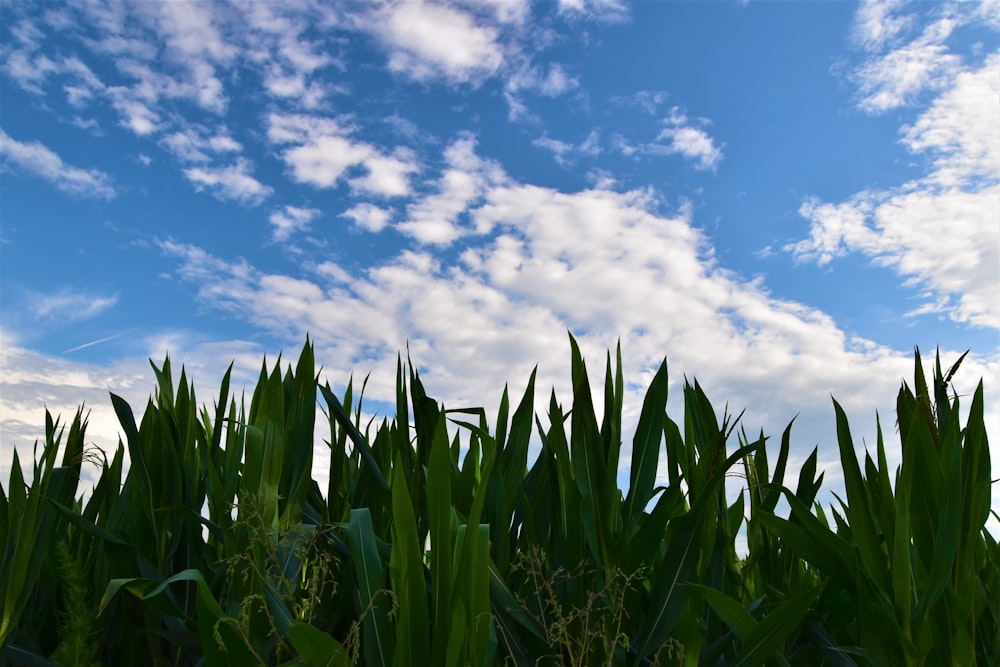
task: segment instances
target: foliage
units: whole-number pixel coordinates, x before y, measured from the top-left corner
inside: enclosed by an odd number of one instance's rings
[[[493,423],[482,408],[448,410],[428,396],[411,362],[397,364],[395,418],[363,424],[361,397],[350,382],[342,398],[317,381],[312,344],[307,340],[295,368],[264,365],[248,408],[231,397],[227,370],[213,411],[199,406],[183,368],[175,387],[169,358],[153,369],[157,384],[138,424],[127,402],[111,395],[124,437],[111,459],[99,458],[101,475],[89,497],[77,493],[88,427],[81,407],[68,430],[46,413],[45,440],[35,450],[31,480],[24,480],[16,451],[8,487],[0,487],[0,659],[9,664],[290,665],[760,665],[943,665],[1000,664],[1000,553],[985,525],[990,509],[990,459],[979,383],[963,427],[949,384],[962,359],[945,373],[937,359],[929,387],[917,352],[913,385],[902,385],[896,407],[903,464],[890,471],[881,427],[875,449],[859,460],[843,410],[834,402],[846,495],[827,510],[815,501],[824,476],[817,473],[818,448],[803,464],[794,489],[785,482],[792,428],[785,429],[772,468],[763,434],[752,442],[730,414],[719,416],[698,383],[685,382],[683,418],[677,423],[666,412],[668,380],[665,360],[650,381],[635,430],[627,492],[618,489],[624,385],[620,349],[606,363],[602,415],[597,415],[585,362],[571,337],[573,402],[568,410],[551,394],[546,416],[535,415],[535,374],[514,410],[505,388]],[[318,398],[329,428],[329,484],[324,491],[311,476]],[[741,466],[748,486],[732,504],[726,500],[725,482]],[[738,556],[735,537],[745,528],[749,553]]]

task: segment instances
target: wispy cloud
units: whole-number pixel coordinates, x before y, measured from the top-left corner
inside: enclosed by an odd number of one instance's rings
[[[855,20],[854,39],[864,50],[865,58],[854,70],[851,77],[857,87],[859,108],[868,113],[879,114],[898,107],[915,103],[923,92],[941,90],[960,69],[961,58],[950,52],[946,42],[964,18],[946,10],[943,16],[926,24],[919,33],[906,41],[915,26],[920,25],[915,14],[899,13],[906,5],[900,2],[867,2],[859,8]]]
[[[204,163],[209,162],[215,157],[242,151],[242,146],[236,141],[224,130],[218,131],[205,137],[206,133],[193,126],[176,131],[162,138],[162,144],[182,162],[191,163]]]
[[[320,214],[319,209],[303,208],[287,205],[281,209],[273,211],[268,219],[272,227],[272,239],[277,242],[283,242],[289,239],[292,234],[301,231],[307,230],[310,222]]]
[[[98,315],[116,305],[118,299],[117,295],[97,295],[70,289],[66,289],[50,294],[34,294],[32,298],[31,312],[36,319],[49,321],[68,322],[89,319]]]
[[[625,156],[640,154],[665,156],[670,155],[678,155],[692,162],[697,170],[715,170],[724,157],[722,147],[704,128],[710,124],[708,120],[703,118],[690,119],[678,106],[671,108],[669,114],[661,119],[662,128],[652,141],[634,144],[621,134],[617,134],[612,137],[612,145]],[[633,101],[628,99],[626,103],[635,103],[645,110],[655,110],[662,100],[645,95]]]
[[[559,0],[558,4],[560,12],[574,17],[592,20],[615,23],[625,21],[630,17],[627,4],[621,0]]]
[[[625,96],[619,96],[612,98],[613,102],[620,105],[635,107],[640,109],[651,115],[656,115],[663,104],[665,104],[668,98],[666,91],[656,90],[639,90],[631,95]]]
[[[48,181],[64,192],[74,196],[113,199],[116,195],[116,191],[108,174],[97,169],[84,169],[68,165],[53,151],[37,141],[24,143],[14,139],[0,128],[0,154],[6,164],[15,166],[24,171]]]
[[[603,152],[601,144],[601,134],[599,128],[594,128],[580,143],[574,144],[554,139],[544,135],[532,141],[532,145],[551,152],[555,161],[562,167],[568,167],[573,165],[577,157],[581,156],[596,157]]]

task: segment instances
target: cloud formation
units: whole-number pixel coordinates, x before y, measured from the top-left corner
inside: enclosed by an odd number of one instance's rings
[[[59,155],[38,141],[24,142],[16,140],[0,129],[0,155],[6,165],[14,166],[26,172],[50,182],[60,190],[72,196],[111,199],[117,195],[109,174],[97,169],[83,169],[66,164]]]
[[[916,40],[904,44],[899,36],[916,20],[912,15],[895,16],[894,21],[875,19],[896,6],[874,8],[868,4],[859,10],[860,39],[874,48],[898,44],[860,69],[863,74],[872,67],[886,75],[876,80],[865,74],[859,84],[862,97],[858,107],[867,112],[878,112],[914,101],[911,94],[925,90],[938,91],[913,121],[900,128],[900,141],[912,154],[927,158],[926,175],[889,189],[861,191],[842,203],[829,203],[808,197],[798,212],[810,222],[809,237],[784,246],[800,260],[826,264],[849,253],[858,252],[868,256],[878,265],[891,267],[911,286],[921,289],[923,302],[909,314],[941,313],[956,321],[979,327],[1000,328],[1000,207],[1000,147],[995,119],[1000,118],[1000,53],[990,53],[979,63],[960,66],[960,57],[947,51],[946,40],[957,19],[945,17],[930,25]],[[933,69],[910,62],[914,53],[935,53]],[[893,63],[906,63],[907,76],[897,77]]]

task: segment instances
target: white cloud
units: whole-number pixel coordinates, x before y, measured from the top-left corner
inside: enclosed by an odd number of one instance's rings
[[[380,208],[370,203],[360,203],[350,208],[342,213],[342,217],[346,217],[352,219],[357,226],[368,231],[376,233],[379,232],[387,226],[391,218],[391,212],[387,210]]]
[[[332,54],[329,44],[307,35],[318,26],[329,28],[313,11],[322,12],[324,8],[290,3],[250,3],[241,7],[243,16],[250,28],[246,45],[251,57],[265,69],[264,86],[268,94],[283,101],[291,101],[308,110],[318,109],[323,105],[333,87],[327,83],[316,79],[316,74],[326,67],[344,65]]]
[[[715,144],[713,139],[703,130],[689,126],[666,127],[657,137],[657,141],[668,140],[667,151],[671,153],[675,153],[692,160],[696,163],[696,168],[704,170],[715,168],[722,158],[722,152]]]
[[[353,191],[390,197],[407,195],[410,191],[409,175],[419,170],[413,152],[400,148],[392,155],[385,155],[372,145],[349,138],[350,131],[333,118],[315,116],[271,114],[268,119],[268,138],[275,144],[299,144],[282,151],[282,157],[291,170],[293,181],[330,189],[339,183],[349,169],[360,167],[367,171],[365,175],[352,178],[348,182]]]
[[[139,3],[136,7],[139,15],[155,26],[166,45],[168,54],[187,70],[185,83],[191,90],[188,96],[202,108],[217,113],[223,112],[228,102],[222,83],[216,75],[214,65],[226,63],[233,58],[236,52],[222,34],[215,12],[218,6],[200,2],[174,1],[162,3]]]
[[[1000,214],[996,205],[1000,198],[1000,184],[973,192],[952,189],[941,192],[927,188],[925,184],[912,184],[908,187],[880,193],[861,193],[843,204],[826,204],[813,199],[807,200],[799,211],[811,224],[810,237],[784,248],[803,260],[825,264],[850,252],[859,252],[870,256],[878,264],[892,267],[912,285],[927,288],[933,307],[925,306],[914,312],[947,312],[954,320],[984,327],[1000,327]]]
[[[980,69],[964,71],[956,76],[950,88],[943,92],[915,122],[902,128],[902,142],[913,153],[930,153],[934,158],[933,180],[939,185],[947,187],[967,185],[980,179],[996,179],[1000,173],[1000,132],[997,127],[1000,92],[1000,79],[996,76],[1000,67],[1000,54],[992,54]]]
[[[0,154],[6,163],[14,165],[26,172],[42,178],[68,194],[76,196],[109,199],[115,197],[116,193],[109,175],[97,169],[82,169],[65,164],[57,154],[39,142],[22,143],[14,139],[0,128]]]
[[[574,150],[574,145],[563,141],[553,139],[544,135],[532,141],[532,145],[547,150],[552,153],[555,161],[561,166],[568,166],[570,163],[568,157]]]
[[[5,70],[18,84],[21,88],[40,95],[42,91],[42,86],[49,74],[59,71],[57,65],[47,57],[43,55],[33,57],[31,53],[23,50],[13,50],[6,55]]]
[[[309,208],[301,208],[287,205],[282,209],[276,210],[271,213],[269,220],[272,226],[272,239],[278,242],[284,242],[295,232],[307,230],[310,222],[320,214],[320,210]]]
[[[213,157],[242,151],[242,146],[228,135],[225,131],[219,131],[215,134],[207,137],[195,127],[188,127],[165,136],[161,142],[180,160],[186,163],[206,163],[211,161]]]
[[[298,114],[292,114],[270,113],[267,118],[267,137],[270,142],[278,145],[293,144],[302,144],[317,136],[339,135],[349,133],[350,129],[333,117]]]
[[[880,50],[887,45],[891,45],[896,43],[901,33],[912,27],[915,18],[911,15],[901,16],[895,13],[900,8],[906,4],[906,0],[867,0],[860,5],[855,15],[853,29],[853,41],[866,50],[875,52]]]
[[[60,322],[69,322],[89,319],[113,307],[117,302],[117,295],[108,296],[91,294],[75,290],[67,289],[50,294],[32,294],[31,314],[37,319]]]
[[[477,83],[498,72],[504,60],[503,49],[499,43],[497,31],[489,26],[478,25],[472,15],[452,7],[415,0],[387,4],[371,19],[371,26],[389,50],[389,68],[418,80],[424,80],[441,77],[454,83]]]
[[[483,193],[487,185],[501,181],[506,178],[495,164],[481,159],[475,153],[475,139],[470,136],[465,136],[452,143],[445,152],[446,167],[435,186],[436,191],[408,206],[405,220],[396,225],[399,231],[416,239],[419,243],[445,246],[450,244],[470,231],[468,227],[461,225],[459,218]]]
[[[568,167],[574,163],[574,156],[582,155],[596,157],[602,153],[600,130],[594,127],[586,138],[578,144],[573,144],[551,138],[545,135],[532,141],[533,145],[551,152],[555,161],[561,166]]]
[[[370,148],[366,145],[353,142],[345,137],[337,136],[321,136],[313,139],[307,144],[286,150],[282,157],[291,168],[293,179],[298,182],[311,184],[321,188],[329,188],[336,184],[346,170],[353,165],[362,163],[372,155]]]
[[[679,107],[674,106],[662,120],[664,126],[652,142],[633,144],[621,134],[612,135],[612,146],[626,156],[641,154],[664,156],[669,155],[679,155],[693,162],[696,169],[714,171],[724,157],[722,149],[710,135],[702,128],[709,124],[708,120],[701,118],[690,120]],[[664,98],[659,95],[643,91],[635,96],[622,100],[627,103],[636,105],[650,112],[654,112]]]
[[[629,12],[626,3],[621,0],[559,0],[559,12],[574,17],[607,22],[621,22],[629,19]]]
[[[995,121],[1000,115],[1000,55],[992,53],[980,67],[953,75],[947,88],[933,100],[914,122],[901,128],[902,144],[915,154],[928,154],[931,160],[926,176],[883,191],[863,191],[839,204],[808,198],[799,211],[810,223],[809,237],[784,247],[800,259],[824,264],[852,252],[864,253],[880,265],[892,267],[909,285],[921,289],[924,302],[910,314],[944,313],[956,321],[982,327],[1000,328],[1000,145]]]
[[[508,78],[507,91],[512,94],[523,90],[532,91],[548,97],[556,97],[578,87],[579,83],[578,79],[569,75],[561,64],[555,63],[549,66],[548,71],[543,73],[539,67],[526,67],[516,72]]]
[[[947,85],[960,68],[962,59],[949,51],[946,41],[965,18],[948,12],[925,25],[921,33],[908,42],[903,44],[903,35],[917,23],[915,15],[897,15],[896,10],[904,6],[900,3],[875,4],[869,3],[859,7],[855,25],[855,40],[867,50],[868,56],[854,71],[851,78],[857,86],[859,98],[858,105],[865,112],[876,114],[917,102],[922,92],[939,90]]]
[[[146,103],[134,97],[134,92],[124,87],[110,87],[108,91],[112,105],[122,117],[120,124],[133,132],[140,137],[150,135],[158,131],[161,125],[160,115]]]
[[[235,201],[245,205],[257,206],[273,192],[273,188],[263,184],[250,175],[253,165],[247,160],[242,158],[227,166],[200,166],[187,168],[182,172],[195,186],[198,191],[206,190],[221,200]]]
[[[83,106],[95,93],[105,89],[104,84],[88,66],[76,56],[57,56],[53,59],[46,55],[38,53],[44,33],[36,26],[23,20],[10,30],[19,46],[8,46],[0,52],[4,58],[3,70],[23,89],[37,95],[44,94],[44,86],[50,77],[64,76],[63,88],[70,103],[75,106]]]
[[[523,101],[521,93],[527,91],[547,97],[557,97],[579,87],[579,80],[569,75],[560,63],[552,63],[545,72],[542,67],[531,65],[525,58],[523,63],[515,68],[507,78],[504,94],[508,107],[508,118],[513,121],[527,119],[538,120],[529,110],[527,104]]]
[[[613,102],[622,105],[636,107],[641,109],[650,115],[656,115],[659,109],[669,97],[665,91],[655,90],[641,90],[629,96],[620,96],[612,98]]]
[[[398,156],[372,155],[362,162],[368,173],[364,176],[349,180],[349,184],[353,190],[364,193],[377,194],[385,196],[407,196],[410,191],[410,184],[409,175],[419,170],[414,156],[407,151],[402,151]]]
[[[493,16],[499,23],[519,25],[524,24],[530,14],[531,9],[530,0],[458,0],[462,5],[471,10],[478,11],[485,9],[492,12]]]

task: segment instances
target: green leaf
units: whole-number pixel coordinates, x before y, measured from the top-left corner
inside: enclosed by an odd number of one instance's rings
[[[720,618],[735,634],[741,641],[746,638],[757,628],[758,623],[742,605],[722,592],[708,586],[691,583],[686,586],[709,604]]]
[[[431,654],[431,664],[441,664],[445,657],[448,645],[450,619],[452,611],[452,582],[455,577],[452,565],[454,544],[451,493],[452,465],[445,416],[442,412],[434,433],[427,476],[427,492],[431,545],[432,549],[430,563],[433,609],[433,632]]]
[[[759,665],[769,661],[782,644],[795,637],[801,630],[804,620],[809,613],[812,605],[822,591],[822,585],[803,592],[782,602],[768,613],[758,625],[748,633],[741,645],[741,649],[734,661],[734,665]]]
[[[343,645],[334,638],[311,625],[301,622],[297,622],[289,628],[288,634],[290,642],[303,661],[306,667],[345,667],[351,664],[349,656]]]
[[[392,496],[393,516],[393,542],[390,563],[390,575],[393,590],[397,596],[397,620],[396,649],[394,659],[394,665],[407,665],[414,656],[429,656],[429,630],[427,596],[422,556],[418,541],[416,522],[404,474],[401,460],[397,460],[397,465],[393,480]]]
[[[351,509],[346,532],[356,575],[362,615],[363,651],[366,665],[388,667],[392,662],[393,651],[385,588],[385,572],[378,550],[369,508]]]
[[[663,421],[668,395],[668,377],[666,360],[664,360],[656,372],[645,395],[633,441],[629,491],[626,500],[626,515],[633,527],[643,513],[647,504],[652,497],[660,451],[660,445],[663,439]]]

